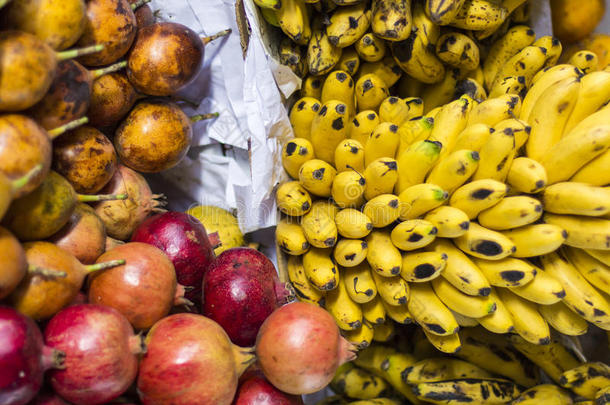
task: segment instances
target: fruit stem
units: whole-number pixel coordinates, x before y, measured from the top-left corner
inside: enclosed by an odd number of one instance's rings
[[[255,354],[254,355],[255,350],[253,347],[245,348],[235,345],[233,345],[232,348],[238,377],[242,375],[245,371],[256,359]]]
[[[64,278],[68,275],[65,271],[61,271],[43,268],[30,264],[28,266],[28,273],[32,275],[39,275],[45,277]]]
[[[187,308],[196,306],[193,302],[188,299],[184,297],[185,293],[186,292],[188,287],[186,287],[180,284],[177,284],[176,290],[174,298],[174,303],[173,301],[174,306],[179,306],[183,305],[187,307]]]
[[[152,0],[140,0],[131,4],[131,7],[133,11],[134,11],[140,7],[150,2]]]
[[[115,72],[122,69],[127,66],[127,61],[122,61],[103,68],[90,71],[90,73],[93,79],[95,79],[99,78],[99,77],[109,73]]]
[[[130,349],[130,352],[135,355],[142,354],[146,353],[146,346],[144,340],[143,334],[139,332],[139,334],[131,336],[128,340],[128,344]]]
[[[218,117],[219,115],[219,113],[215,112],[217,113],[202,114],[196,115],[189,117],[192,123],[197,122],[203,120],[205,120]]]
[[[42,352],[42,366],[43,370],[54,369],[64,369],[65,367],[64,361],[66,357],[65,352],[46,346],[44,346]]]
[[[123,259],[119,259],[121,260],[114,260],[106,262],[98,263],[84,266],[85,270],[86,273],[90,273],[92,272],[106,269],[122,265],[123,265],[127,262]]]
[[[220,239],[219,233],[216,231],[217,232],[210,233],[207,235],[211,245],[212,249],[215,249],[221,246],[222,246],[222,242]]]
[[[201,39],[204,45],[205,45],[214,40],[228,35],[233,31],[229,28],[221,31],[217,33],[210,36],[205,37],[201,37]]]
[[[339,365],[349,362],[356,359],[358,350],[357,346],[347,341],[344,337],[340,337],[339,350]]]
[[[90,46],[81,48],[72,49],[60,52],[56,52],[56,56],[59,61],[76,58],[77,57],[94,53],[99,52],[103,50],[105,46],[102,44],[98,44]]]
[[[91,195],[77,194],[77,198],[79,202],[96,202],[100,201],[119,200],[125,200],[129,196],[125,193],[123,194],[117,194],[115,195],[111,194]]]
[[[44,165],[40,164],[36,165],[36,166],[23,176],[17,179],[12,182],[12,189],[15,191],[19,190],[29,183],[30,182],[32,178],[36,177],[41,171]]]
[[[64,133],[68,131],[76,128],[89,122],[88,117],[83,117],[78,119],[71,121],[66,124],[56,128],[54,128],[48,131],[49,136],[52,140]]]
[[[283,283],[276,280],[274,288],[276,296],[277,304],[281,306],[282,305],[292,302],[296,300],[296,295],[294,289],[290,283]]]

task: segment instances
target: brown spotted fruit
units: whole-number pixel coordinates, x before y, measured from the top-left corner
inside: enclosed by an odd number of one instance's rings
[[[110,127],[115,125],[128,114],[140,96],[123,72],[115,72],[100,77],[93,82],[89,106],[89,109],[86,114],[91,125],[97,127]]]
[[[151,25],[155,22],[155,16],[152,10],[147,3],[151,0],[128,0],[134,12],[138,29],[146,26]]]

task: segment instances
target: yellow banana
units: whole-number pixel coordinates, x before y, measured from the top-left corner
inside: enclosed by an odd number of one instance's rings
[[[372,110],[376,111],[383,100],[389,96],[388,88],[385,82],[378,76],[375,74],[371,73],[369,74],[361,74],[360,78],[357,81],[355,90],[357,103],[359,110]]]
[[[389,87],[393,86],[402,76],[403,72],[397,63],[391,55],[386,55],[382,60],[375,62],[366,62],[361,64],[359,71],[360,76],[368,74],[374,74],[377,76]]]
[[[495,180],[489,179],[482,179],[473,181],[462,186],[455,191],[450,198],[449,205],[459,209],[466,213],[470,219],[476,218],[480,212],[491,207],[500,202],[503,197],[507,194],[508,188],[505,184]]]
[[[473,102],[463,97],[443,106],[434,121],[434,126],[431,134],[428,140],[441,142],[443,148],[441,151],[441,156],[445,156],[454,146],[457,136],[466,128],[468,115],[473,107]]]
[[[570,262],[580,273],[587,281],[600,290],[605,292],[610,291],[610,267],[586,253],[584,250],[570,247],[566,247],[562,250],[566,257]]]
[[[287,173],[294,179],[298,179],[299,175],[299,170],[302,164],[309,160],[313,159],[314,157],[313,145],[306,138],[295,138],[286,143],[282,149],[282,164]]]
[[[341,269],[341,275],[345,282],[347,292],[350,297],[355,303],[362,304],[369,302],[375,298],[377,294],[377,288],[371,273],[370,266],[365,262],[361,262],[361,263],[351,267],[346,267]]]
[[[610,266],[610,251],[606,250],[602,250],[584,249],[584,251],[592,257],[603,263],[608,266]]]
[[[566,214],[592,216],[602,216],[610,212],[610,188],[592,186],[584,183],[570,182],[562,182],[553,184],[545,189],[542,200],[545,207],[545,211],[556,214]]]
[[[479,163],[479,153],[475,151],[462,149],[454,152],[440,159],[439,163],[435,166],[427,177],[426,182],[435,184],[439,186],[449,194],[451,194],[458,188],[464,184],[477,170]]]
[[[455,333],[451,335],[441,336],[433,334],[422,328],[422,330],[427,340],[435,349],[444,353],[450,354],[454,354],[458,352],[461,348],[461,342],[459,334]]]
[[[480,159],[477,170],[474,174],[473,180],[491,179],[503,182],[506,178],[516,151],[515,132],[519,130],[523,130],[523,125],[515,120],[511,119],[500,122],[494,127],[495,131],[491,133],[486,143],[481,149],[479,153]]]
[[[522,76],[525,78],[526,86],[529,87],[535,73],[543,67],[546,61],[547,49],[539,46],[532,45],[524,48],[505,62],[499,69],[493,82],[491,88],[495,87],[504,77],[513,76],[517,77]]]
[[[543,67],[555,66],[562,52],[562,45],[560,41],[556,38],[552,36],[547,35],[539,38],[531,45],[538,46],[542,48],[546,49],[546,55],[545,62]]]
[[[529,22],[531,19],[531,11],[532,1],[526,1],[516,8],[511,15],[511,21],[514,23],[523,24]]]
[[[362,172],[364,169],[364,148],[362,144],[354,139],[347,139],[340,142],[335,150],[334,161],[335,161],[334,165],[338,172],[351,171]]]
[[[355,330],[360,328],[362,324],[362,312],[360,305],[351,300],[345,285],[345,280],[340,278],[337,287],[327,292],[325,300],[325,308],[333,317],[339,328],[343,330]]]
[[[505,19],[508,15],[508,10],[491,2],[483,0],[466,0],[463,5],[456,14],[454,18],[448,25],[458,28],[475,31],[480,31],[499,26]]]
[[[302,78],[306,76],[308,72],[308,67],[305,55],[303,55],[302,48],[288,37],[284,37],[280,42],[279,47],[279,60],[281,64],[289,67],[298,77]],[[268,11],[272,10],[267,9]]]
[[[466,95],[478,102],[485,100],[488,98],[487,92],[486,91],[481,83],[472,78],[466,78],[459,81],[456,88],[455,97],[461,97]]]
[[[436,227],[431,223],[422,219],[413,219],[402,222],[394,227],[391,233],[391,238],[393,245],[404,251],[409,251],[418,249],[428,245],[434,241],[437,231]]]
[[[497,31],[500,30],[504,23],[509,23],[509,17],[514,11],[525,3],[526,3],[526,0],[504,0],[500,2],[501,6],[506,9],[506,13],[504,19],[500,19],[493,25],[489,27],[483,31],[479,31],[475,33],[476,38],[480,40],[484,39],[492,35]]]
[[[412,22],[411,11],[411,5],[409,0],[374,0],[372,6],[372,17],[371,28],[374,34],[383,39],[390,41],[401,41],[407,39],[411,31]]]
[[[610,404],[610,385],[609,385],[599,390],[598,390],[595,396],[595,404],[598,405],[605,405]]]
[[[455,91],[461,75],[461,70],[454,68],[445,68],[444,76],[440,80],[436,82],[423,87],[416,95],[421,97],[424,102],[425,110],[427,116],[435,119],[435,114],[439,111],[441,107],[455,99]]]
[[[320,102],[325,106],[332,100],[338,101],[347,106],[348,111],[347,115],[352,116],[356,114],[354,87],[354,82],[351,76],[346,71],[335,70],[328,75],[325,80],[322,89]],[[342,125],[347,125],[347,120],[345,120]]]
[[[380,121],[376,112],[372,110],[364,110],[359,106],[361,111],[356,115],[350,124],[348,130],[349,138],[359,142],[364,147],[375,128],[379,125]],[[364,165],[364,160],[362,164]],[[364,170],[363,166],[362,170]]]
[[[516,248],[515,252],[511,255],[521,258],[537,256],[552,252],[562,245],[568,236],[567,232],[562,227],[551,224],[533,224],[505,231],[501,233],[512,241]]]
[[[610,220],[607,219],[581,216],[562,215],[552,214],[545,214],[543,217],[544,222],[561,227],[567,232],[567,237],[564,243],[570,246],[589,249],[593,249],[610,250]]]
[[[333,256],[338,264],[346,268],[356,266],[363,262],[366,258],[368,250],[367,243],[364,241],[356,239],[341,239],[336,245],[333,252]]]
[[[318,159],[310,159],[302,164],[299,170],[299,182],[306,190],[312,194],[323,197],[330,197],[332,183],[336,175],[336,171],[334,167],[322,160]]]
[[[588,330],[588,322],[582,318],[560,301],[554,304],[548,305],[539,305],[538,310],[545,319],[549,325],[562,334],[570,336],[579,336],[585,334]]]
[[[602,362],[589,362],[577,366],[564,372],[559,379],[559,384],[564,387],[569,388],[581,396],[590,399],[595,399],[597,393],[600,390],[610,386],[610,367],[606,364]]]
[[[429,283],[413,283],[411,286],[410,296],[408,302],[408,308],[414,319],[421,325],[423,329],[433,335],[446,336],[455,334],[459,329],[459,325],[448,308],[443,303],[436,294]]]
[[[398,197],[392,194],[381,194],[368,201],[364,206],[363,213],[370,218],[375,228],[383,228],[396,220],[399,216],[401,208]]]
[[[473,107],[473,108],[468,116],[467,127],[477,124],[484,124],[492,127],[504,120],[518,116],[521,110],[521,98],[516,95],[507,94],[494,98],[490,98]],[[478,150],[472,147],[466,147],[466,149]]]
[[[460,404],[466,402],[471,402],[479,404],[500,404],[509,402],[520,394],[519,388],[512,382],[507,380],[493,379],[457,379],[435,382],[431,382],[419,383],[413,387],[414,392],[417,397],[422,400],[438,404]]]
[[[527,86],[526,80],[524,76],[507,76],[496,82],[493,88],[490,89],[489,94],[489,98],[493,98],[508,94],[513,95],[517,95],[522,98],[524,97],[527,91]]]
[[[311,125],[311,141],[315,150],[318,150],[316,157],[330,164],[334,164],[334,156],[335,150],[341,141],[347,137],[347,125],[349,114],[349,109],[347,105],[337,100],[331,100],[323,104],[318,113],[314,118]]]
[[[304,215],[301,221],[301,225],[306,238],[310,245],[319,248],[326,248],[334,246],[337,240],[337,228],[334,221],[334,218],[322,209],[313,209]]]
[[[433,279],[439,276],[446,266],[447,258],[447,254],[436,252],[411,252],[402,254],[402,264],[401,277],[409,282],[425,282]]]
[[[479,325],[477,319],[469,317],[466,316],[458,313],[450,309],[459,326],[462,328],[463,327],[474,327]]]
[[[400,405],[401,402],[395,399],[389,398],[383,398],[379,397],[381,398],[376,398],[368,400],[362,400],[351,402],[351,404],[360,405]]]
[[[345,171],[337,174],[331,187],[331,193],[333,200],[338,206],[343,208],[350,207],[360,207],[364,202],[364,194],[366,182],[362,175],[355,171]]]
[[[308,44],[307,55],[308,69],[310,74],[314,76],[319,76],[324,75],[330,72],[340,60],[342,52],[342,48],[339,48],[333,45],[326,34],[324,25],[322,23],[321,19],[314,18],[312,24],[312,35]]]
[[[424,382],[432,382],[463,378],[490,378],[491,374],[477,366],[471,363],[458,359],[443,357],[436,357],[420,361],[414,364],[405,372],[404,378],[407,383],[412,384],[416,384]]]
[[[546,187],[547,181],[547,176],[546,171],[542,165],[535,160],[525,157],[518,157],[513,160],[507,176],[507,183],[514,191],[522,193],[533,194],[540,192]]]
[[[494,126],[494,131],[512,131],[515,139],[515,146],[516,150],[520,150],[527,141],[531,132],[531,126],[525,122],[519,119],[513,118],[512,119],[504,120]]]
[[[353,363],[346,363],[337,372],[330,385],[334,392],[351,398],[364,400],[373,399],[384,396],[389,393],[390,388],[388,383],[383,379],[372,373],[363,369],[353,366]],[[367,327],[363,324],[362,328],[364,328],[369,332],[372,339],[373,330],[371,327]],[[348,364],[352,367],[345,367]],[[368,347],[368,344],[362,348]]]
[[[490,284],[481,271],[468,257],[449,240],[436,238],[435,242],[426,250],[447,254],[447,262],[445,268],[440,275],[461,291],[469,295],[476,295],[485,296],[489,295],[491,288]]]
[[[298,181],[291,181],[281,184],[278,188],[276,194],[276,199],[279,210],[285,214],[291,216],[301,216],[309,212],[312,204],[312,201],[310,196],[306,189],[302,187]]]
[[[302,255],[309,249],[310,245],[306,238],[302,228],[296,219],[288,217],[289,218],[283,217],[278,223],[276,229],[276,240],[279,247],[286,253],[290,255]]]
[[[444,277],[437,277],[431,281],[434,291],[441,301],[450,309],[460,314],[473,318],[480,318],[493,313],[496,309],[496,304],[490,296],[472,296],[463,293],[452,285]]]
[[[374,230],[367,236],[366,240],[369,248],[367,256],[367,260],[373,270],[384,277],[391,277],[400,274],[402,263],[402,258],[400,252],[392,243],[389,231]]]
[[[279,0],[254,0],[254,3],[262,9],[279,9],[281,6],[281,1]]]
[[[480,325],[489,331],[494,333],[501,334],[513,332],[515,328],[511,313],[508,310],[506,306],[497,293],[495,288],[492,287],[489,297],[496,305],[496,310],[492,313],[483,317],[476,319]]]
[[[547,345],[550,341],[550,331],[547,323],[538,311],[535,304],[523,299],[507,289],[499,288],[497,292],[511,316],[514,324],[515,332],[528,342],[538,345]]]
[[[365,167],[368,167],[374,161],[381,158],[390,158],[394,160],[400,139],[397,133],[398,129],[398,126],[389,122],[381,122],[374,130],[364,148],[365,163]]]
[[[352,208],[346,208],[338,212],[335,217],[335,221],[338,232],[343,237],[348,238],[357,239],[366,237],[374,227],[369,217],[357,210]]]
[[[491,285],[498,287],[516,287],[526,285],[533,280],[537,272],[537,268],[526,261],[510,257],[500,260],[489,260],[473,258],[474,263],[483,273]]]
[[[353,77],[359,69],[360,65],[360,59],[354,47],[348,47],[343,49],[342,54],[336,66],[337,69],[345,71]]]
[[[383,101],[379,107],[379,116],[381,122],[388,122],[395,125],[400,126],[409,119],[413,117],[411,110],[411,105],[417,105],[413,101],[418,100],[420,101],[419,105],[423,105],[423,101],[421,99],[407,100],[410,102],[406,102],[397,97],[391,96]]]
[[[303,0],[282,0],[280,3],[280,7],[276,9],[277,20],[282,30],[291,40],[300,45],[306,45],[312,37],[312,32],[310,26],[309,16],[306,5]]]
[[[321,107],[319,100],[312,97],[303,97],[295,102],[291,110],[289,118],[294,132],[295,138],[302,138],[310,141],[311,127],[311,123]]]
[[[324,78],[310,75],[309,75],[302,81],[300,93],[301,97],[310,97],[319,100],[321,96],[321,89],[323,84]]]
[[[568,63],[574,65],[586,74],[596,71],[598,67],[598,59],[597,55],[593,52],[588,50],[577,51],[574,55],[572,55],[568,61]]]
[[[374,34],[369,32],[361,36],[357,41],[354,46],[356,51],[361,59],[367,62],[377,62],[384,58],[386,51],[386,46],[383,40],[379,38],[377,38]]]
[[[397,157],[398,169],[398,178],[395,189],[395,193],[399,194],[409,187],[423,183],[426,176],[438,160],[443,146],[441,143],[436,141],[423,140],[417,141],[412,144],[402,153]]]
[[[512,229],[533,223],[539,219],[542,215],[543,207],[540,201],[534,198],[527,196],[514,196],[507,197],[494,206],[480,213],[478,217],[479,224],[487,228],[494,230],[503,230]],[[545,202],[545,208],[547,207]]]
[[[407,116],[409,120],[410,119],[422,117],[424,113],[424,103],[421,98],[412,96],[413,97],[407,97],[403,99],[404,104],[407,105],[409,111]]]
[[[464,0],[442,1],[444,0],[426,0],[426,13],[433,22],[438,25],[447,25],[453,20],[460,9],[464,3]]]
[[[409,324],[413,322],[413,318],[408,309],[406,304],[394,305],[389,305],[386,301],[382,299],[382,303],[385,309],[387,317],[399,324]]]
[[[536,274],[532,281],[522,286],[508,288],[517,295],[529,301],[543,305],[551,305],[558,302],[565,297],[565,291],[560,282],[556,278],[540,268],[536,268]]]
[[[397,162],[392,158],[387,158],[379,158],[368,164],[364,172],[364,178],[366,183],[364,196],[368,201],[380,195],[391,193],[394,188],[398,176],[397,171]]]
[[[329,25],[326,26],[326,33],[331,44],[340,48],[344,48],[353,44],[366,32],[370,25],[371,21],[371,11],[367,9],[367,3],[361,2],[351,6],[340,7],[329,17]]]
[[[403,154],[413,143],[421,141],[427,140],[434,126],[434,121],[432,118],[424,116],[425,117],[415,117],[409,120],[399,127],[398,132],[400,139],[399,147],[397,153],[397,158]]]
[[[527,390],[522,392],[520,396],[515,399],[511,404],[530,405],[544,404],[547,405],[570,405],[573,403],[570,395],[568,392],[557,386],[552,384],[544,384],[535,386]]]
[[[301,256],[288,256],[286,265],[288,277],[292,286],[299,301],[304,301],[319,305],[321,304],[325,296],[325,291],[321,291],[315,288],[309,281],[306,275]]]
[[[455,143],[451,152],[462,150],[470,150],[478,153],[486,143],[490,135],[494,130],[487,125],[482,123],[478,123],[466,127],[456,138]],[[473,111],[477,108],[474,106]]]
[[[424,219],[432,223],[437,229],[437,237],[450,238],[454,238],[463,235],[468,230],[470,223],[468,216],[464,212],[457,208],[449,206],[441,206],[429,212],[425,215]]]
[[[476,69],[479,64],[480,59],[478,46],[470,37],[458,32],[451,32],[441,36],[436,44],[436,54],[443,62],[454,67],[470,71]]]
[[[367,302],[362,304],[363,318],[368,322],[373,325],[376,330],[379,325],[383,325],[385,321],[386,324],[391,324],[391,321],[386,321],[386,313],[380,298],[378,295],[375,295],[373,299]]]
[[[398,276],[387,277],[379,274],[377,271],[370,271],[371,274],[376,286],[378,295],[382,301],[391,306],[396,306],[406,304],[409,298],[410,291],[409,286],[406,281]],[[385,307],[387,315],[389,315],[388,307]]]
[[[390,340],[395,334],[394,322],[391,320],[386,321],[386,322],[374,325],[374,331],[373,340],[376,342],[386,342]]]
[[[407,188],[400,193],[399,198],[402,208],[399,218],[402,220],[415,219],[444,204],[448,198],[448,193],[435,184],[426,183],[415,185]]]
[[[581,89],[575,104],[576,104],[565,125],[563,133],[565,135],[569,133],[575,126],[588,116],[596,111],[610,100],[609,91],[610,93],[610,72],[603,71],[588,73],[581,78]]]
[[[606,169],[610,166],[610,150],[606,150],[607,151],[595,158],[581,168],[571,177],[570,181],[585,183],[596,186],[602,186],[610,184],[610,171]]]
[[[305,270],[306,277],[313,287],[321,291],[328,291],[337,288],[339,281],[339,275],[336,267],[330,258],[330,249],[311,248],[308,252],[303,255],[303,266]]]

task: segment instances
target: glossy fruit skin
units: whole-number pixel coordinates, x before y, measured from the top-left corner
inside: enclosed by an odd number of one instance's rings
[[[201,299],[203,276],[216,257],[208,239],[206,230],[197,219],[187,214],[179,212],[169,212],[148,217],[136,230],[130,241],[147,243],[157,247],[162,250],[173,263],[178,281],[181,285],[194,288],[185,293],[185,297],[190,300],[199,303]]]
[[[42,334],[37,326],[32,320],[9,307],[0,305],[0,404],[23,405],[28,403],[37,393],[42,385],[44,371],[52,367],[61,366],[61,353],[44,346]]]
[[[78,203],[73,211],[67,224],[58,232],[51,236],[48,240],[76,257],[82,264],[90,264],[95,263],[96,259],[105,252],[106,236],[104,225],[93,209],[88,204],[82,203]]]
[[[93,304],[105,305],[116,309],[126,317],[135,329],[148,329],[156,322],[168,314],[174,302],[177,285],[175,270],[170,260],[160,249],[148,244],[137,242],[130,242],[106,252],[98,258],[97,263],[123,259],[127,262],[123,265],[100,271],[91,275],[89,280],[88,301]]]
[[[82,126],[62,136],[53,143],[53,168],[68,180],[77,193],[88,194],[94,194],[98,192],[110,181],[117,168],[117,156],[112,142],[101,132],[90,126]]]
[[[89,119],[91,125],[95,127],[109,127],[118,123],[129,112],[136,102],[138,95],[133,86],[128,80],[125,74],[121,72],[115,72],[99,77],[93,82],[89,108],[86,115]]]
[[[16,237],[7,229],[0,226],[0,270],[0,300],[4,299],[15,289],[26,274],[27,270],[27,263],[25,253]]]
[[[227,250],[220,254],[209,268],[204,277],[203,284],[203,299],[202,314],[212,319],[220,324],[228,334],[232,342],[240,346],[253,346],[260,327],[267,317],[280,305],[285,297],[278,297],[277,293],[281,288],[274,265],[266,256],[254,249],[246,247],[240,247]]]
[[[192,128],[190,120],[182,110],[174,103],[162,101],[144,101],[137,104],[119,126],[115,134],[114,143],[116,150],[123,164],[137,171],[147,173],[155,173],[172,168],[180,162],[187,152],[192,140]]]
[[[83,47],[98,44],[102,44],[106,47],[100,52],[80,57],[78,61],[87,66],[101,66],[110,64],[117,61],[126,54],[134,41],[137,29],[135,16],[127,0],[88,0],[86,14],[87,18],[84,31],[77,43],[78,47]]]
[[[10,180],[15,180],[25,175],[41,163],[43,168],[38,175],[34,176],[26,186],[17,191],[14,198],[19,198],[31,192],[40,185],[49,172],[51,166],[52,152],[52,144],[46,131],[33,120],[23,115],[13,114],[8,114],[0,116],[0,151],[0,169]]]
[[[112,308],[99,305],[81,304],[67,307],[54,316],[49,322],[44,332],[45,342],[52,348],[63,351],[66,355],[65,368],[61,370],[54,370],[49,373],[50,381],[53,388],[61,397],[75,404],[86,405],[102,404],[114,400],[127,390],[136,377],[138,365],[139,340],[128,321],[117,311]]]
[[[250,372],[249,370],[240,380],[240,384],[232,405],[303,405],[301,397],[284,393],[277,389],[266,380],[260,370]]]
[[[159,22],[139,29],[134,45],[128,57],[127,76],[139,92],[156,96],[168,96],[175,93],[194,79],[201,67],[204,53],[204,46],[198,35],[189,28],[181,24],[168,22]]]

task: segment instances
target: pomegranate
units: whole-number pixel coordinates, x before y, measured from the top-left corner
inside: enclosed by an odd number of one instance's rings
[[[116,247],[106,252],[98,258],[98,262],[112,261],[119,257],[125,259],[125,264],[114,268],[92,274],[89,282],[88,301],[93,304],[107,305],[114,308],[124,315],[136,329],[148,329],[156,322],[167,315],[173,305],[185,305],[193,304],[184,297],[185,288],[177,283],[176,276],[173,264],[161,250],[151,245],[138,242],[130,242]]]
[[[86,304],[80,304],[67,307],[54,316],[49,322],[44,333],[47,345],[65,353],[65,368],[61,370],[53,370],[49,374],[51,384],[55,392],[65,399],[77,405],[91,405],[102,404],[117,398],[127,390],[136,377],[138,365],[138,356],[143,350],[141,338],[135,334],[127,319],[114,309],[106,306]]]
[[[213,405],[230,405],[236,392],[239,377],[255,359],[250,350],[233,345],[224,331],[216,322],[200,315],[183,313],[169,316],[156,323],[149,332],[145,340],[147,351],[141,361],[137,384],[139,395],[143,404],[168,405],[185,405],[190,404]]]
[[[342,364],[355,359],[355,347],[341,336],[338,328],[333,318],[328,312],[316,305],[303,302],[294,302],[279,308],[265,320],[259,331],[256,342],[256,355],[263,374],[275,387],[289,394],[300,395],[316,392],[325,387],[332,379],[338,367]]]
[[[253,370],[249,369],[240,380],[240,384],[234,400],[233,405],[303,405],[302,399],[298,396],[286,394],[280,391],[267,381],[260,370]]]
[[[51,392],[40,392],[32,401],[27,404],[30,405],[71,405],[64,400],[56,394]]]
[[[150,217],[137,228],[131,239],[133,241],[147,243],[157,247],[163,251],[173,263],[178,281],[182,285],[194,288],[185,294],[186,299],[200,303],[201,297],[203,276],[209,266],[215,258],[213,250],[204,227],[197,219],[187,214],[179,212],[168,212]]]
[[[252,346],[255,342],[258,331],[264,320],[279,306],[285,303],[290,297],[290,291],[284,283],[280,283],[273,263],[266,256],[254,249],[245,247],[239,247],[227,250],[220,254],[210,267],[204,276],[202,313],[219,323],[226,331],[233,343],[242,346]]]
[[[29,318],[23,315],[12,308],[0,305],[0,403],[6,405],[22,405],[28,403],[39,391],[43,381],[43,373],[48,369],[62,367],[64,353],[44,345],[42,335],[37,325]]]

